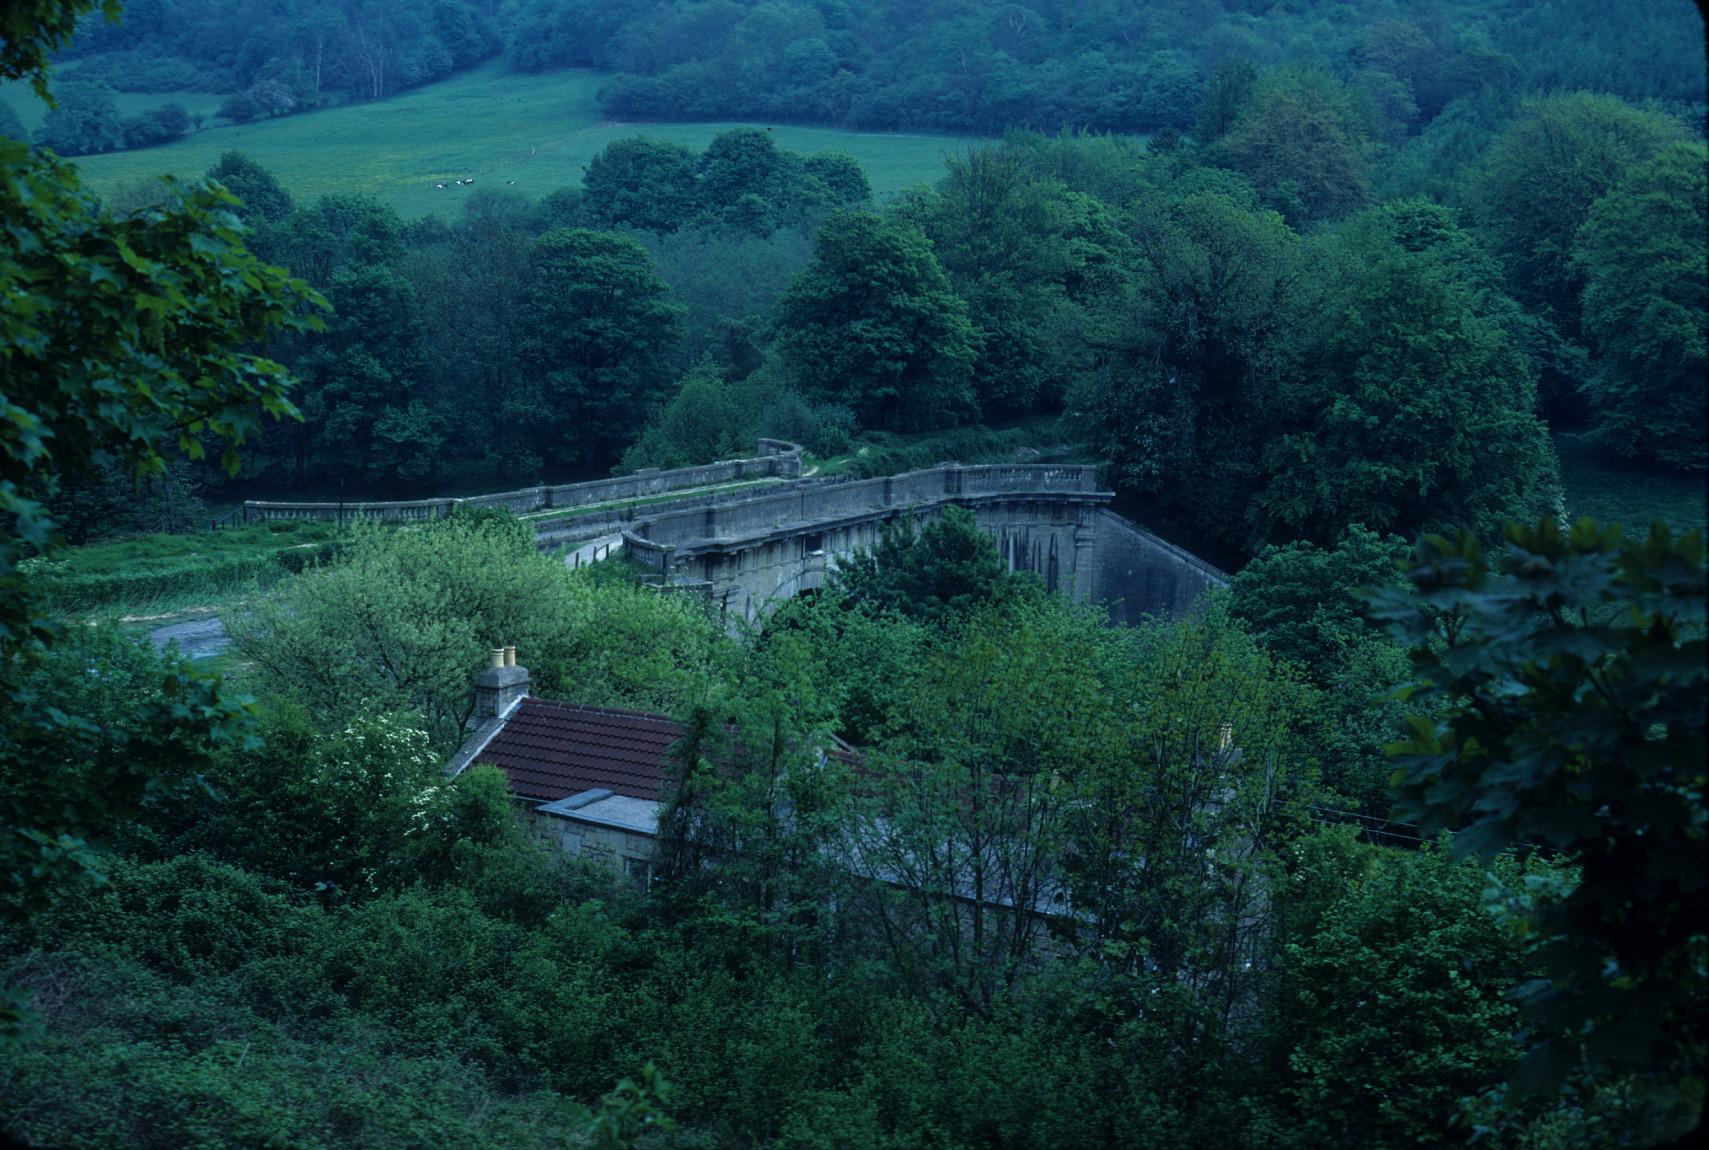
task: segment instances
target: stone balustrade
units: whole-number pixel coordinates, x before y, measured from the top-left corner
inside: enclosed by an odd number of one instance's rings
[[[402,523],[450,516],[458,506],[501,507],[522,514],[549,509],[563,513],[534,518],[542,547],[621,532],[626,554],[667,586],[699,589],[733,622],[757,619],[778,601],[820,587],[841,559],[878,543],[885,523],[898,518],[933,519],[951,505],[970,509],[1010,570],[1034,572],[1053,590],[1108,605],[1113,619],[1133,623],[1150,614],[1180,615],[1193,610],[1207,590],[1226,583],[1222,572],[1110,511],[1111,492],[1100,489],[1095,466],[1042,464],[964,465],[953,463],[875,479],[801,479],[801,448],[781,441],[761,440],[756,457],[676,470],[467,498],[354,504],[246,503],[245,519],[364,517]],[[715,491],[717,485],[762,477],[781,481],[763,490]]]
[[[459,507],[498,508],[517,514],[559,509],[568,511],[610,503],[653,498],[675,492],[761,479],[791,480],[800,477],[802,448],[784,441],[761,439],[756,456],[679,469],[641,471],[630,475],[566,485],[542,485],[513,491],[467,497],[396,501],[332,501],[310,502],[246,501],[242,510],[244,523],[288,518],[327,521],[363,518],[399,524],[447,517]]]

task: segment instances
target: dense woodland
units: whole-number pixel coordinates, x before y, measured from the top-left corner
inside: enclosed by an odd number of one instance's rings
[[[612,144],[589,165],[585,184],[531,201],[499,190],[475,192],[457,217],[405,222],[372,198],[336,195],[301,205],[262,168],[233,153],[209,173],[240,198],[251,250],[298,273],[322,297],[324,326],[274,340],[269,351],[292,370],[302,420],[271,425],[249,453],[238,491],[424,495],[449,482],[511,485],[729,457],[761,434],[796,440],[829,457],[858,439],[957,430],[1047,414],[1109,465],[1108,478],[1134,509],[1233,566],[1268,543],[1336,543],[1354,523],[1384,534],[1463,525],[1490,537],[1506,517],[1534,518],[1560,504],[1551,430],[1585,435],[1608,455],[1687,474],[1704,470],[1704,416],[1693,384],[1704,374],[1704,145],[1680,119],[1600,93],[1529,96],[1500,115],[1483,150],[1440,155],[1431,169],[1366,137],[1346,90],[1325,72],[1227,68],[1193,132],[1137,144],[1119,136],[1010,134],[1002,143],[948,158],[942,180],[878,207],[858,166],[840,153],[790,154],[759,128],[727,131],[702,152],[641,137]]]
[[[946,160],[942,179],[881,204],[847,155],[790,153],[758,127],[726,131],[701,152],[639,136],[606,147],[578,186],[531,199],[484,187],[454,217],[408,221],[361,195],[302,201],[248,156],[226,154],[204,184],[97,199],[51,149],[0,137],[0,515],[0,1132],[40,1147],[1184,1147],[1461,1146],[1559,1150],[1691,1144],[1706,1070],[1703,525],[1661,523],[1645,538],[1565,518],[1553,433],[1655,474],[1703,475],[1709,291],[1701,30],[1668,5],[1325,5],[529,3],[138,0],[109,25],[83,0],[24,0],[0,13],[0,73],[46,86],[49,65],[171,91],[197,82],[286,111],[383,96],[498,55],[514,68],[607,68],[607,108],[637,117],[765,116],[1004,133]],[[871,469],[929,462],[1013,423],[1100,461],[1122,507],[1236,572],[1194,617],[1125,629],[1007,569],[969,515],[891,531],[825,588],[743,633],[614,563],[571,571],[509,516],[477,513],[401,530],[357,523],[224,615],[237,653],[225,677],[151,645],[112,616],[67,616],[43,575],[78,543],[177,522],[187,504],[252,492],[404,494],[707,461],[775,435]],[[517,645],[541,697],[667,713],[687,727],[650,884],[578,865],[528,837],[494,769],[443,775],[471,717],[470,677],[494,641]],[[1032,894],[1020,912],[962,898],[970,881]],[[96,88],[60,84],[59,132]],[[837,737],[860,749],[859,767],[819,754]]]
[[[1401,3],[1271,3],[1266,0],[1044,0],[1028,5],[956,0],[846,2],[837,0],[138,0],[118,25],[88,17],[60,58],[82,84],[148,92],[195,90],[231,93],[220,116],[238,121],[299,112],[339,101],[380,99],[494,58],[521,72],[583,66],[612,73],[603,101],[611,115],[627,119],[796,120],[864,127],[999,132],[1016,128],[1144,132],[1191,127],[1220,67],[1231,61],[1310,67],[1334,73],[1384,140],[1455,131],[1472,105],[1524,91],[1599,90],[1700,118],[1704,102],[1700,28],[1684,0],[1652,4],[1604,4],[1591,0]],[[88,137],[76,150],[100,151],[170,139],[140,128],[138,133]]]

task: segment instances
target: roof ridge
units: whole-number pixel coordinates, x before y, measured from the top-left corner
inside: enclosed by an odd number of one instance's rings
[[[529,695],[522,700],[523,704],[537,704],[555,709],[597,715],[604,715],[645,719],[680,727],[682,723],[666,715],[626,708],[606,707],[555,700]]]

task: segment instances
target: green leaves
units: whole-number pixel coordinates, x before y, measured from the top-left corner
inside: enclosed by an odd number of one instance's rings
[[[119,634],[115,626],[82,626],[59,638],[52,648],[33,647],[11,654],[6,665],[7,719],[0,737],[0,915],[26,914],[43,908],[56,887],[77,875],[101,875],[88,841],[112,837],[142,802],[170,802],[194,786],[219,749],[241,745],[249,736],[250,700],[229,692],[215,679],[194,676],[185,662],[156,652],[145,640]]]
[[[1505,992],[1524,973],[1525,945],[1485,911],[1486,886],[1510,893],[1530,878],[1508,859],[1491,874],[1475,862],[1457,861],[1437,844],[1410,850],[1375,848],[1354,841],[1350,831],[1338,828],[1293,843],[1287,905],[1280,907],[1265,1031],[1276,1069],[1269,1081],[1302,1145],[1453,1146],[1465,1142],[1451,1122],[1459,1097],[1484,1089],[1512,1069],[1519,1054],[1513,1037],[1518,1011]]]
[[[695,208],[695,155],[687,146],[639,137],[612,142],[589,162],[583,179],[590,214],[603,228],[629,227],[662,235],[673,233],[685,224]]]
[[[907,518],[883,525],[881,544],[840,564],[833,579],[852,603],[875,612],[891,612],[942,628],[971,612],[996,605],[1005,605],[1035,597],[1042,588],[1034,575],[1008,572],[992,541],[967,510],[953,507],[918,532]]]
[[[521,325],[523,355],[543,387],[545,425],[536,431],[537,440],[561,456],[566,450],[551,439],[570,444],[585,464],[596,466],[616,455],[616,446],[632,437],[635,413],[646,409],[668,381],[665,357],[676,339],[679,308],[667,300],[667,288],[654,269],[645,248],[630,236],[559,227],[539,237],[533,245],[531,279]]]
[[[1324,72],[1296,70],[1274,72],[1256,81],[1245,80],[1252,94],[1243,93],[1240,73],[1225,74],[1222,90],[1211,97],[1215,103],[1234,103],[1240,110],[1216,146],[1236,169],[1248,175],[1268,200],[1296,223],[1338,215],[1365,202],[1368,158],[1363,128],[1346,91],[1334,77]],[[1214,134],[1230,116],[1230,111],[1207,109],[1206,135]]]
[[[122,0],[17,0],[0,9],[0,77],[28,79],[37,95],[51,106],[53,99],[47,83],[48,57],[53,50],[69,43],[83,15],[98,9],[108,23],[118,22]]]
[[[1507,331],[1485,315],[1489,299],[1451,259],[1452,247],[1436,243],[1413,253],[1387,235],[1370,240],[1354,229],[1338,241],[1336,254],[1349,257],[1331,294],[1336,321],[1310,336],[1263,404],[1271,441],[1262,451],[1263,479],[1252,515],[1259,537],[1338,538],[1353,521],[1384,532],[1464,526],[1490,538],[1510,516],[1534,516],[1553,506],[1558,490],[1557,465],[1542,424],[1533,413],[1536,384]]]
[[[1480,222],[1505,266],[1519,301],[1541,309],[1570,338],[1579,335],[1579,294],[1584,285],[1583,272],[1573,264],[1574,237],[1597,199],[1611,190],[1632,167],[1646,160],[1666,143],[1684,137],[1680,124],[1658,111],[1640,110],[1611,95],[1573,92],[1528,100],[1506,130],[1490,145],[1474,196]]]
[[[530,527],[505,518],[453,518],[404,529],[359,524],[333,565],[289,581],[245,616],[225,620],[237,648],[256,662],[259,684],[277,696],[296,699],[326,721],[348,720],[369,705],[417,715],[439,751],[454,749],[473,710],[472,677],[488,649],[500,642],[518,646],[540,695],[585,703],[661,709],[698,694],[707,662],[722,639],[712,623],[687,600],[652,593],[619,581],[604,585],[569,571],[556,556],[539,553]]]
[[[631,1150],[643,1136],[653,1131],[668,1132],[675,1126],[667,1110],[672,1094],[670,1085],[650,1060],[642,1066],[638,1080],[627,1078],[620,1080],[602,1102],[602,1106],[589,1129],[590,1144],[597,1150]]]
[[[1575,887],[1518,912],[1538,941],[1549,990],[1532,997],[1538,1036],[1581,1050],[1594,1065],[1647,1067],[1664,1080],[1701,1060],[1705,1049],[1702,921],[1709,921],[1709,814],[1704,806],[1705,738],[1704,545],[1698,532],[1677,538],[1661,523],[1641,542],[1583,519],[1567,531],[1547,519],[1534,526],[1509,525],[1505,555],[1493,566],[1472,537],[1421,539],[1411,574],[1416,596],[1386,590],[1375,597],[1372,611],[1413,654],[1416,700],[1440,700],[1445,716],[1395,746],[1400,817],[1455,832],[1455,851],[1487,856],[1517,844],[1550,846],[1575,861],[1581,875]],[[1649,1038],[1633,1046],[1631,1024],[1642,1024]],[[1598,1039],[1611,1026],[1627,1037]]]
[[[67,714],[100,718],[103,737],[130,743],[120,762],[109,761],[80,724],[57,722],[32,701],[30,684],[50,658],[39,645],[53,636],[19,564],[34,552],[51,554],[60,536],[46,502],[63,484],[86,478],[104,464],[117,464],[133,477],[159,475],[177,452],[198,456],[211,444],[235,470],[237,446],[260,430],[262,415],[294,416],[282,367],[252,350],[280,330],[312,330],[318,297],[281,271],[258,263],[223,207],[229,198],[207,187],[168,185],[167,203],[120,218],[112,215],[79,187],[73,168],[0,139],[0,396],[0,656],[7,715],[0,732],[0,864],[8,908],[32,905],[88,859],[64,846],[68,836],[103,829],[146,791],[152,771],[176,778],[212,746],[241,736],[247,706],[179,665],[157,667],[128,704],[142,708],[132,715],[115,700]],[[15,74],[41,68],[42,44],[68,35],[75,14],[90,4],[7,6],[0,68]]]
[[[868,212],[854,211],[834,214],[819,231],[814,260],[779,303],[778,349],[800,387],[807,396],[848,404],[866,427],[903,431],[930,430],[958,423],[976,409],[971,376],[982,341],[963,300],[953,292],[925,237],[915,229],[890,222]]]
[[[1574,240],[1572,265],[1585,278],[1581,300],[1583,332],[1600,358],[1588,388],[1597,422],[1593,439],[1615,454],[1700,472],[1709,467],[1700,385],[1709,365],[1709,277],[1705,270],[1705,232],[1709,227],[1709,159],[1702,144],[1680,142],[1662,149],[1653,159],[1632,169],[1618,185],[1593,203]]]

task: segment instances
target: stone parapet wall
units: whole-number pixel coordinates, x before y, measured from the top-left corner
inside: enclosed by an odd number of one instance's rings
[[[1094,466],[1051,464],[941,465],[892,476],[862,479],[800,479],[800,447],[764,439],[755,458],[553,488],[538,488],[459,500],[424,500],[346,506],[346,512],[399,523],[448,516],[458,505],[506,507],[517,512],[563,509],[533,520],[542,547],[620,533],[627,555],[664,585],[706,595],[731,621],[755,620],[784,598],[817,589],[833,574],[839,559],[878,544],[884,523],[903,516],[929,521],[950,506],[970,508],[1010,570],[1035,572],[1050,589],[1109,606],[1113,622],[1136,623],[1146,616],[1180,617],[1194,611],[1208,591],[1227,584],[1222,571],[1111,511]],[[333,518],[338,504],[248,504],[248,518]],[[593,507],[760,477],[781,481],[764,489],[694,493],[635,506]]]
[[[733,625],[754,621],[781,600],[822,586],[842,558],[878,544],[884,523],[905,515],[920,521],[936,518],[949,506],[968,507],[991,536],[1008,567],[1037,573],[1049,587],[1084,599],[1089,591],[1092,535],[1084,528],[1114,495],[1099,488],[1095,467],[1072,465],[944,465],[877,479],[794,483],[774,491],[641,515],[622,530],[625,553],[669,587],[704,593]]]
[[[546,549],[574,540],[619,532],[638,523],[673,513],[724,505],[754,498],[751,488],[737,491],[702,492],[674,499],[616,508],[607,508],[540,517],[533,519],[539,545]],[[826,478],[797,480],[797,485],[812,486],[840,483],[848,480]],[[781,487],[785,481],[780,481],[775,486]]]
[[[947,464],[888,477],[821,485],[793,485],[786,490],[685,509],[637,515],[634,526],[624,531],[632,554],[737,541],[773,532],[868,517],[892,509],[1039,494],[1053,499],[1083,496],[1095,502],[1107,502],[1112,493],[1098,491],[1096,468],[1088,465],[969,465]]]
[[[346,502],[304,502],[248,501],[243,506],[244,522],[288,519],[331,521],[364,517],[384,522],[412,522],[442,518],[453,513],[457,507],[497,508],[520,514],[559,508],[567,510],[629,500],[651,498],[672,492],[764,478],[795,479],[800,477],[802,448],[781,440],[760,440],[757,456],[680,469],[643,471],[632,475],[565,485],[542,485],[513,491],[467,497],[400,501]]]

